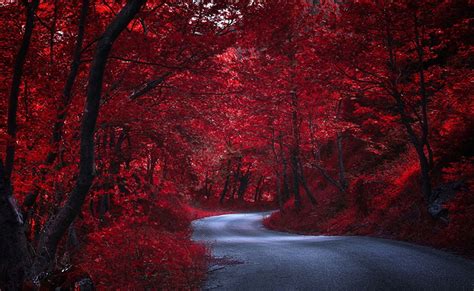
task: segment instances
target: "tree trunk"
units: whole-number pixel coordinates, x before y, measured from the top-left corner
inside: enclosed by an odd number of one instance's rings
[[[432,203],[435,199],[432,194],[432,190],[430,172],[431,171],[429,161],[425,154],[423,150],[419,145],[416,150],[419,158],[420,169],[421,175],[421,180],[422,192],[424,196],[426,201],[428,204]]]
[[[81,60],[82,48],[84,39],[85,25],[88,13],[89,0],[83,0],[81,10],[78,27],[78,32],[75,47],[73,52],[72,61],[67,79],[63,89],[62,97],[59,104],[56,115],[56,120],[54,124],[51,142],[53,146],[53,150],[48,155],[46,164],[52,164],[56,158],[59,152],[59,142],[62,140],[63,128],[68,108],[72,100],[72,90],[79,71],[80,62]]]
[[[228,160],[227,167],[227,171],[228,171],[225,182],[223,189],[220,196],[219,203],[222,204],[223,204],[224,200],[228,190],[230,179],[231,172],[230,169],[231,164],[231,160]]]
[[[230,190],[231,195],[230,196],[230,200],[235,200],[235,196],[237,192],[237,182],[234,177],[234,179],[232,181],[231,186],[232,184],[231,188],[231,192]]]
[[[284,202],[288,200],[290,195],[289,183],[288,172],[288,163],[283,150],[282,146],[281,137],[280,140],[280,145],[281,151],[280,151],[282,163],[282,195]]]
[[[276,176],[276,184],[277,194],[278,204],[280,211],[283,211],[284,201],[282,186],[282,182],[278,173]]]
[[[220,196],[220,201],[219,199],[220,204],[224,204],[223,203],[225,199],[226,194],[227,194],[229,183],[230,178],[230,174],[228,174],[226,178],[224,186]]]
[[[292,117],[292,123],[293,143],[291,151],[291,155],[290,159],[293,175],[293,186],[294,202],[294,206],[297,211],[301,209],[301,198],[299,190],[300,181],[299,172],[299,168],[300,142],[299,124],[298,115],[298,101],[297,90],[295,86],[290,93],[291,97]],[[292,62],[293,63],[295,62],[293,54]]]
[[[298,212],[301,208],[301,196],[299,190],[299,186],[300,180],[298,168],[298,162],[295,151],[291,155],[291,165],[293,177],[293,185],[294,205],[295,208]]]
[[[309,199],[311,204],[314,206],[317,204],[316,198],[314,196],[312,192],[307,184],[306,177],[305,179],[303,168],[300,162],[298,160],[300,174],[299,176],[300,182],[304,189],[306,194],[307,194],[308,198]]]
[[[235,200],[235,195],[237,194],[238,186],[239,188],[238,183],[240,182],[241,172],[241,163],[240,160],[238,166],[237,170],[234,173],[232,177],[233,179],[232,178],[231,197],[230,195],[231,200]]]
[[[407,132],[409,139],[414,146],[418,156],[419,160],[421,175],[421,183],[422,193],[428,206],[433,201],[430,171],[431,169],[432,153],[428,141],[427,97],[424,78],[423,65],[423,55],[418,28],[418,23],[416,13],[415,16],[415,44],[418,55],[421,98],[421,113],[422,117],[419,122],[421,127],[421,137],[418,136],[412,125],[412,120],[405,109],[407,105],[401,94],[397,85],[397,80],[391,80],[391,84],[390,93],[396,102],[401,121]],[[397,64],[395,46],[392,32],[390,15],[386,14],[386,32],[387,48],[389,56],[388,65],[391,72],[398,74],[399,69]],[[426,156],[424,150],[426,146],[428,149],[428,157]]]
[[[312,166],[319,170],[319,171],[325,179],[327,181],[334,186],[342,193],[344,194],[346,190],[336,179],[332,178],[330,174],[327,171],[320,163],[321,158],[320,157],[319,149],[317,149],[318,145],[316,141],[316,139],[314,135],[314,126],[310,118],[309,122],[310,136],[312,147],[311,152],[313,157],[314,163],[313,161]],[[341,154],[341,159],[338,161],[342,161],[342,156]],[[342,142],[341,144],[341,150],[342,148]],[[338,164],[341,165],[341,163]]]
[[[204,195],[206,199],[209,199],[212,193],[212,189],[213,185],[211,182],[211,178],[210,180],[208,171],[206,171],[206,174],[204,182],[205,182],[204,189]]]
[[[261,188],[264,180],[264,176],[261,176],[258,180],[258,181],[256,185],[254,197],[254,202],[256,202],[260,201],[261,193]],[[279,193],[276,194],[279,195]],[[278,183],[277,184],[278,186]]]
[[[342,133],[338,132],[337,133],[336,139],[337,149],[338,160],[339,174],[339,184],[343,191],[344,192],[347,190],[348,184],[345,173],[345,168],[343,156],[343,146],[342,142],[344,137]]]
[[[0,161],[0,247],[0,289],[11,290],[20,290],[25,276],[31,263],[31,257],[28,248],[28,244],[24,229],[23,221],[15,200],[11,194],[11,190],[7,188],[4,177],[5,173],[3,163],[3,161]]]
[[[273,127],[272,128],[272,135],[271,146],[275,161],[275,166],[274,168],[276,180],[276,186],[278,203],[280,211],[283,211],[283,205],[285,198],[284,200],[283,194],[282,183],[283,176],[279,169],[280,163],[279,154],[278,156],[277,151],[275,145],[275,131]],[[282,150],[283,152],[282,145],[281,131],[278,138],[280,146],[280,154],[283,158]],[[280,161],[283,163],[283,160]]]
[[[30,3],[26,2],[26,20],[25,29],[20,48],[16,56],[14,66],[12,80],[8,102],[7,133],[10,139],[7,144],[6,151],[5,164],[0,160],[0,254],[0,289],[13,290],[21,289],[22,283],[27,273],[28,268],[31,262],[31,257],[28,248],[28,244],[24,230],[24,222],[21,214],[13,195],[13,191],[11,179],[13,170],[15,151],[17,127],[16,117],[17,118],[18,99],[25,61],[29,48],[34,27],[35,13],[39,4],[39,0],[35,0]]]
[[[238,191],[238,199],[241,201],[245,200],[244,199],[245,193],[248,187],[250,180],[250,166],[249,166],[246,171],[243,175],[241,173],[239,181],[240,180]]]
[[[206,189],[206,200],[210,200],[209,199],[212,195],[213,184],[210,184]]]
[[[91,67],[88,82],[86,104],[81,126],[81,139],[80,152],[79,175],[77,179],[75,187],[62,208],[58,211],[57,215],[49,219],[44,228],[39,239],[36,255],[31,270],[30,278],[34,284],[39,284],[41,279],[47,276],[51,269],[55,256],[57,247],[60,240],[68,228],[80,211],[80,210],[94,178],[94,134],[96,122],[99,112],[103,78],[108,56],[112,48],[114,42],[138,12],[146,0],[130,0],[115,17],[108,26],[98,42],[94,58]]]
[[[62,138],[64,124],[68,108],[72,99],[72,89],[78,74],[82,49],[84,37],[85,25],[88,12],[89,0],[83,0],[80,15],[75,48],[73,54],[71,67],[64,87],[62,97],[59,104],[56,115],[56,119],[53,128],[51,140],[51,150],[48,154],[45,161],[45,165],[49,166],[54,163],[60,152],[60,142]],[[40,192],[37,188],[25,199],[23,206],[27,208],[31,207],[35,202]],[[48,171],[47,168],[43,168],[40,172],[40,181],[44,181]]]
[[[437,198],[433,196],[432,190],[430,173],[433,165],[433,153],[429,141],[429,125],[427,108],[428,104],[428,95],[426,87],[425,77],[423,64],[424,62],[424,53],[420,33],[417,11],[415,9],[414,17],[415,41],[418,60],[419,78],[419,90],[421,97],[421,121],[422,135],[420,141],[421,148],[416,149],[420,160],[421,177],[422,181],[422,190],[426,200],[430,204]],[[426,146],[428,155],[426,157],[424,150]]]
[[[17,128],[17,124],[16,120],[17,116],[18,100],[21,82],[23,74],[24,65],[29,48],[34,27],[34,22],[36,10],[39,4],[39,0],[35,0],[26,4],[26,11],[27,17],[25,27],[25,31],[20,48],[16,57],[14,66],[12,82],[8,102],[8,109],[7,132],[10,139],[7,144],[5,161],[4,178],[6,181],[6,187],[11,187],[11,177],[13,169],[15,151]]]

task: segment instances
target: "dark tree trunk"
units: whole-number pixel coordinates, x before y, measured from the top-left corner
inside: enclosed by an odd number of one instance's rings
[[[212,196],[213,184],[210,184],[206,189],[206,199],[208,199]]]
[[[73,222],[69,227],[68,231],[67,244],[67,251],[70,252],[74,251],[79,245],[79,239],[76,230],[75,223]]]
[[[342,142],[344,137],[342,133],[338,132],[336,137],[337,153],[338,157],[339,177],[339,181],[340,187],[344,190],[343,192],[347,191],[348,184],[345,173],[345,168],[343,156],[343,146]]]
[[[48,154],[45,161],[45,165],[48,166],[52,165],[55,161],[60,153],[60,142],[62,138],[64,124],[68,108],[72,100],[72,91],[76,78],[78,74],[84,37],[85,25],[88,12],[89,0],[83,0],[80,15],[75,48],[73,54],[71,67],[64,87],[62,96],[57,110],[55,122],[53,126],[51,141],[52,150]],[[35,202],[40,191],[36,188],[27,198],[23,206],[27,208],[31,207]],[[40,173],[40,179],[43,183],[47,174],[47,168],[43,168]]]
[[[261,198],[262,186],[264,180],[264,176],[261,176],[258,180],[258,181],[256,185],[254,197],[254,202],[256,202],[260,201]],[[279,189],[277,189],[277,194],[279,197]],[[277,186],[279,183],[278,181]],[[279,188],[279,186],[276,187]]]
[[[278,204],[280,211],[283,211],[284,201],[283,193],[282,188],[282,182],[280,178],[280,175],[277,175],[276,184],[277,194]]]
[[[299,176],[300,182],[304,189],[306,194],[307,194],[308,198],[309,199],[311,204],[314,206],[317,204],[316,198],[314,196],[307,183],[306,179],[304,175],[304,170],[300,162],[298,160],[300,174]]]
[[[228,171],[224,185],[223,189],[220,196],[219,203],[222,205],[225,199],[226,193],[227,195],[230,180],[231,172],[230,168],[231,164],[231,160],[229,159],[227,163],[227,171]]]
[[[283,201],[286,202],[289,198],[290,200],[290,190],[289,179],[287,174],[285,174],[283,175],[282,188],[282,193]]]
[[[25,235],[24,226],[24,222],[21,213],[13,196],[13,188],[11,180],[14,162],[17,128],[17,116],[18,100],[23,73],[24,66],[29,48],[34,27],[35,13],[39,4],[39,0],[35,0],[30,3],[26,2],[26,19],[25,30],[19,50],[16,56],[13,71],[13,75],[8,102],[7,133],[11,139],[7,142],[5,164],[0,160],[0,272],[0,289],[13,290],[21,289],[22,283],[27,274],[28,268],[31,263],[31,257],[28,248],[28,243]]]
[[[397,102],[397,104],[402,123],[405,127],[409,138],[415,148],[418,156],[420,167],[422,192],[424,197],[427,204],[431,203],[434,200],[432,196],[431,175],[430,176],[431,168],[429,159],[426,155],[424,149],[426,145],[424,138],[419,138],[416,133],[412,126],[411,121],[405,110],[405,105],[401,95],[398,91],[394,91],[393,94]]]
[[[291,164],[292,172],[293,184],[294,206],[297,211],[301,209],[301,197],[299,189],[300,184],[299,186],[300,181],[298,167],[298,161],[295,154],[294,151],[291,155]]]
[[[237,192],[237,181],[234,179],[233,178],[231,185],[232,185],[231,188],[231,192],[230,190],[231,195],[230,196],[230,200],[235,200],[235,196]]]
[[[27,239],[25,233],[23,221],[19,210],[13,197],[9,192],[11,191],[5,183],[3,161],[0,161],[0,255],[0,289],[9,290],[20,290],[24,279],[27,274],[28,269],[31,263],[31,257],[29,252]]]
[[[107,192],[107,194],[104,194],[99,197],[98,206],[97,212],[100,219],[102,220],[105,218],[105,214],[110,210],[110,196]]]
[[[248,176],[243,176],[245,177],[242,177],[239,185],[238,194],[238,199],[242,201],[244,200],[245,194],[249,184],[249,180],[250,180]]]
[[[422,193],[428,206],[434,201],[432,190],[431,179],[432,151],[428,141],[428,133],[429,133],[427,109],[428,98],[425,86],[423,63],[423,50],[420,38],[417,15],[415,11],[414,19],[415,37],[415,43],[419,66],[420,89],[421,101],[420,103],[421,116],[418,121],[421,131],[421,136],[418,135],[413,127],[413,121],[406,109],[407,105],[407,101],[403,99],[403,97],[397,85],[397,80],[391,80],[390,88],[388,90],[396,102],[401,121],[407,132],[407,134],[417,153],[419,160],[421,176],[421,183]],[[394,39],[393,39],[390,14],[386,14],[386,35],[387,47],[389,56],[388,65],[390,71],[398,75],[399,69],[395,55],[396,55]],[[427,148],[428,156],[425,153],[425,148]],[[414,113],[418,116],[420,113]]]
[[[312,166],[319,170],[321,174],[325,179],[328,182],[337,188],[340,192],[344,194],[346,190],[341,184],[340,182],[333,178],[331,176],[325,168],[320,164],[320,159],[321,160],[317,142],[316,143],[316,139],[314,135],[314,127],[312,122],[310,119],[309,123],[310,131],[310,137],[312,145],[312,149],[311,152],[313,157],[314,163],[313,161]],[[339,161],[339,166],[341,166],[342,157],[342,141],[341,143],[341,152],[339,152],[339,147],[338,150],[338,154],[341,154],[338,158],[340,158]],[[343,162],[342,165],[344,165]],[[337,139],[336,142],[337,144]]]
[[[276,185],[278,204],[280,211],[283,211],[283,204],[285,200],[283,196],[284,195],[282,187],[282,182],[283,176],[279,169],[280,163],[283,163],[283,160],[279,157],[283,157],[282,150],[283,152],[282,146],[282,142],[281,131],[278,138],[278,139],[280,147],[280,156],[277,152],[275,145],[276,140],[275,137],[275,131],[273,127],[272,128],[272,135],[271,146],[274,157],[275,162],[275,166],[274,168],[276,180]]]
[[[127,130],[123,127],[118,138],[115,138],[115,128],[111,128],[111,133],[109,139],[109,147],[112,152],[112,156],[108,170],[108,174],[105,185],[103,185],[103,189],[107,192],[99,199],[99,216],[102,220],[105,214],[110,211],[111,207],[112,196],[111,192],[115,185],[119,185],[119,187],[125,187],[125,182],[120,177],[120,167],[122,163],[122,146],[128,134]],[[156,163],[157,160],[156,157],[152,156],[151,161],[150,168],[147,174],[150,185],[153,183],[153,176]]]
[[[227,194],[229,183],[230,178],[230,174],[228,175],[227,175],[223,189],[220,196],[220,201],[219,199],[220,204],[224,204],[223,203],[225,199],[226,194]]]
[[[204,191],[204,195],[206,199],[209,199],[212,194],[213,183],[212,185],[211,180],[209,177],[209,173],[207,172],[206,172],[205,180]]]
[[[262,196],[264,191],[265,183],[264,184],[265,180],[266,179],[264,179],[262,184],[257,194],[257,202],[263,201],[262,200]]]
[[[426,84],[423,63],[424,65],[424,52],[421,40],[419,24],[417,13],[416,9],[414,15],[415,41],[418,60],[419,78],[419,89],[421,100],[421,118],[420,122],[422,131],[420,141],[420,148],[416,149],[420,160],[420,165],[422,180],[422,190],[426,200],[430,204],[437,198],[433,196],[430,173],[433,166],[433,153],[429,141],[429,125],[427,108],[428,104],[428,93],[426,88]],[[425,147],[427,151],[427,156],[424,151]]]
[[[242,165],[240,160],[239,159],[237,170],[234,172],[232,182],[233,180],[232,186],[231,197],[230,195],[231,200],[235,200],[235,195],[237,194],[238,186],[239,188],[238,183],[240,182],[241,172],[241,167]]]
[[[280,133],[278,137],[278,142],[280,146],[280,157],[282,165],[282,183],[283,183],[281,191],[283,202],[287,201],[290,197],[290,182],[288,176],[288,161],[286,157],[285,158],[285,153],[283,149],[283,138],[281,132]]]
[[[421,175],[421,180],[422,192],[428,204],[432,203],[435,199],[432,194],[431,175],[430,176],[431,169],[429,161],[424,152],[423,148],[420,147],[422,146],[417,146],[416,150],[419,158],[420,169]]]
[[[88,82],[86,104],[81,126],[81,136],[80,155],[79,174],[74,189],[70,194],[64,206],[58,211],[57,215],[48,220],[41,234],[38,245],[30,276],[33,283],[38,284],[42,278],[48,275],[54,261],[57,247],[60,240],[80,211],[93,180],[94,176],[94,134],[96,122],[99,112],[103,78],[108,56],[112,48],[114,42],[138,12],[146,0],[130,0],[116,16],[108,26],[98,42],[94,58],[91,67]]]
[[[301,196],[299,190],[300,182],[299,171],[298,167],[299,167],[300,141],[299,125],[298,114],[298,98],[296,88],[293,88],[291,92],[292,119],[293,144],[291,150],[291,154],[290,159],[293,177],[293,183],[294,205],[295,208],[298,212],[301,208]],[[294,59],[291,60],[294,61]]]
[[[61,100],[60,100],[56,115],[56,120],[53,127],[52,139],[53,149],[49,154],[47,158],[46,164],[52,164],[56,158],[59,152],[59,143],[62,138],[64,124],[68,109],[72,99],[72,92],[77,75],[78,75],[81,58],[82,48],[84,39],[85,25],[88,13],[89,0],[83,0],[81,10],[78,27],[78,32],[69,73],[64,87]]]
[[[153,185],[154,181],[154,174],[156,166],[156,165],[158,161],[157,156],[152,153],[150,153],[147,166],[147,179],[149,184]],[[118,171],[117,172],[118,174]]]
[[[17,124],[16,120],[17,118],[18,100],[25,61],[29,48],[34,27],[34,23],[36,10],[39,4],[39,0],[35,0],[30,3],[26,2],[26,11],[27,17],[25,27],[25,32],[23,36],[22,42],[14,63],[13,76],[10,91],[8,102],[8,109],[7,132],[10,139],[8,143],[7,143],[4,170],[4,178],[6,182],[6,187],[10,187],[11,183],[11,177],[13,169],[17,129]]]
[[[281,150],[280,155],[281,153],[282,167],[282,192],[283,202],[287,201],[290,197],[290,190],[288,172],[288,164],[284,151],[283,152],[281,137],[280,139],[280,144]]]
[[[239,181],[240,180],[238,191],[238,199],[242,201],[244,200],[245,193],[248,187],[250,180],[250,166],[249,166],[246,171],[243,175],[241,173]]]

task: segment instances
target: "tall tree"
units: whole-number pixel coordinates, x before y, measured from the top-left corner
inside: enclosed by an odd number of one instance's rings
[[[108,57],[112,49],[113,44],[120,34],[128,25],[146,2],[146,0],[130,0],[122,9],[107,27],[99,39],[89,75],[87,91],[87,97],[81,127],[81,139],[79,172],[75,187],[69,195],[64,205],[58,212],[58,213],[47,222],[38,242],[37,251],[33,263],[31,273],[31,279],[37,284],[51,269],[59,242],[68,228],[80,211],[90,187],[94,178],[94,135],[96,123],[99,113],[103,79]]]
[[[6,149],[5,164],[0,159],[0,227],[2,231],[0,234],[0,250],[2,254],[0,261],[0,287],[4,287],[9,290],[14,290],[19,289],[26,273],[26,267],[30,262],[27,245],[27,241],[23,229],[23,219],[21,213],[13,196],[12,175],[14,163],[17,129],[17,119],[18,99],[24,67],[32,36],[35,22],[35,13],[39,4],[39,0],[35,0],[31,2],[24,1],[26,16],[25,30],[21,44],[14,63],[13,75],[8,102],[8,114],[7,129],[8,139]]]

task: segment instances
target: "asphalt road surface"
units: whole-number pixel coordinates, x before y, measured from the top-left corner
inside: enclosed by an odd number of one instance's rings
[[[232,214],[204,218],[193,222],[193,240],[207,243],[212,248],[212,254],[218,259],[210,266],[208,279],[203,290],[360,290],[465,290],[474,291],[474,261],[467,260],[454,255],[430,248],[402,242],[375,238],[348,236],[305,236],[271,231],[264,228],[262,224],[262,218],[270,213],[258,213]]]

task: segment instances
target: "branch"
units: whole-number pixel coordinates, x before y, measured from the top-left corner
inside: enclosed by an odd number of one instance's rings
[[[130,100],[136,100],[137,98],[142,96],[157,87],[164,82],[166,78],[172,74],[171,72],[166,72],[166,73],[159,77],[153,80],[147,82],[143,84],[138,88],[132,92],[132,94],[127,98]]]
[[[112,48],[114,42],[128,25],[146,2],[146,0],[129,0],[119,13],[106,28],[97,45],[96,51],[88,79],[87,96],[81,127],[80,159],[79,168],[79,174],[77,178],[75,187],[69,195],[63,207],[59,209],[56,215],[47,221],[38,241],[38,246],[36,252],[36,256],[31,268],[30,278],[32,282],[39,285],[41,279],[47,276],[52,267],[54,260],[58,244],[63,235],[80,211],[94,178],[94,134],[99,113],[103,81],[104,74],[107,62],[107,58]]]

